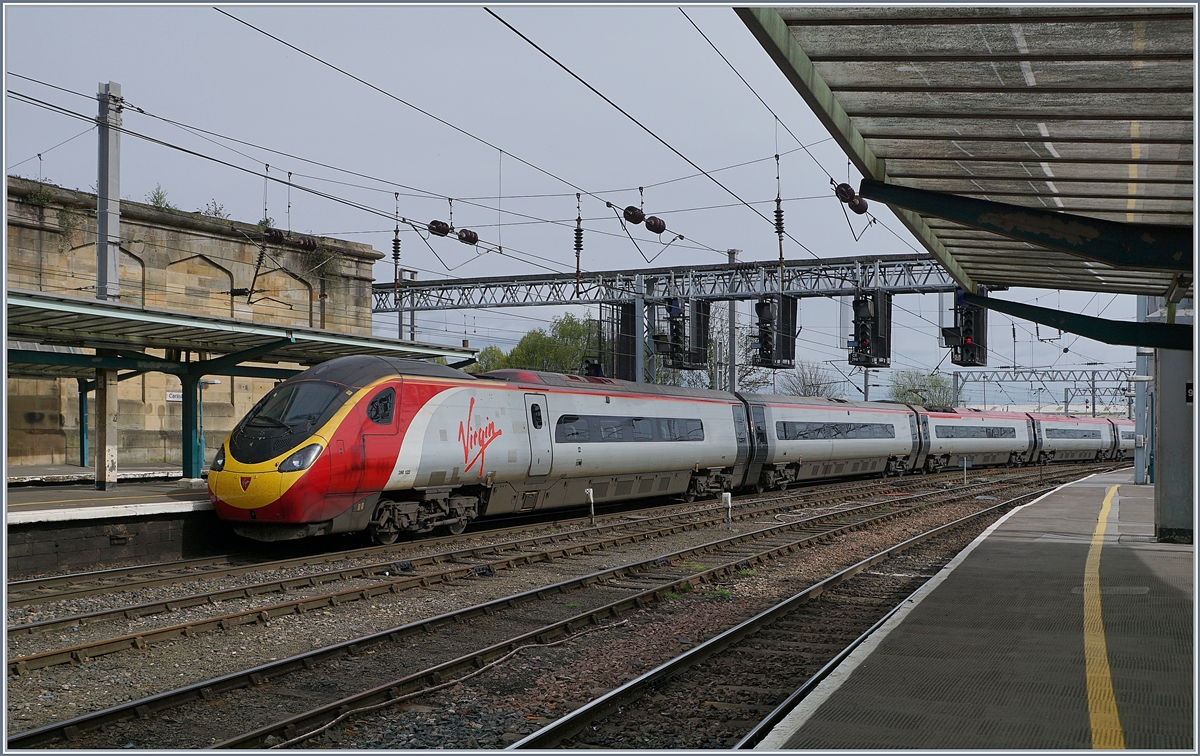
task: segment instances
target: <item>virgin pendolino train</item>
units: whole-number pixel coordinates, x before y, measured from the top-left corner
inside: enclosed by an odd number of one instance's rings
[[[523,370],[502,370],[476,377],[436,364],[378,356],[353,356],[326,361],[277,385],[238,423],[217,454],[207,481],[216,513],[242,535],[265,541],[368,530],[375,541],[390,544],[402,533],[424,533],[439,527],[457,533],[479,516],[583,506],[590,488],[597,503],[667,495],[692,499],[738,488],[781,489],[802,480],[939,471],[968,459],[974,468],[1123,458],[1133,447],[1132,421],[1053,415],[932,408],[883,402],[862,402],[691,389]]]

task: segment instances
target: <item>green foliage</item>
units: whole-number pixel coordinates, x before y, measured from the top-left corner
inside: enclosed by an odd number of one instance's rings
[[[910,369],[893,371],[891,382],[891,399],[906,404],[916,404],[929,407],[949,407],[953,401],[953,392],[949,381],[944,375],[923,373],[921,370]]]
[[[727,589],[716,589],[707,595],[707,598],[711,599],[724,598],[729,597],[732,593]]]
[[[575,373],[580,370],[584,359],[591,354],[591,343],[596,323],[590,319],[580,319],[569,313],[553,319],[548,331],[539,328],[528,332],[507,355],[496,346],[488,346],[481,350],[477,358],[480,372],[509,368],[518,368],[561,373]]]
[[[678,600],[681,598],[679,594],[674,592],[667,592],[664,596],[665,599],[670,600]]]
[[[476,357],[477,363],[471,368],[470,372],[477,373],[482,373],[507,367],[507,355],[500,349],[493,345],[488,345],[479,351]]]
[[[748,577],[758,576],[758,572],[755,570],[752,569],[748,570],[739,570],[738,575]]]
[[[215,198],[207,203],[204,209],[199,211],[199,214],[218,219],[229,219],[231,216],[227,213],[222,205],[216,202]]]
[[[178,207],[168,201],[166,191],[162,189],[161,185],[157,184],[155,188],[151,193],[146,195],[147,202],[151,205],[159,209],[170,211],[177,211]]]
[[[53,198],[48,189],[46,184],[38,184],[38,187],[29,193],[25,198],[26,203],[34,206],[43,208],[47,206],[51,203]]]

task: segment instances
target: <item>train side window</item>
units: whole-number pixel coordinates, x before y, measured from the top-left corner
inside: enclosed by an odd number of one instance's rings
[[[386,425],[391,423],[394,415],[395,397],[395,392],[394,388],[389,388],[374,397],[368,405],[366,413],[369,420],[380,425]]]
[[[543,420],[540,405],[536,404],[532,404],[530,407],[530,412],[533,425],[535,429],[541,429],[543,426]]]
[[[563,415],[558,419],[555,434],[556,443],[586,443],[592,441],[587,418],[574,415]]]
[[[687,432],[686,439],[690,441],[704,441],[704,435],[702,421],[698,419],[687,419],[686,424]]]
[[[632,437],[633,441],[654,441],[654,434],[653,423],[651,419],[643,418],[632,418]]]

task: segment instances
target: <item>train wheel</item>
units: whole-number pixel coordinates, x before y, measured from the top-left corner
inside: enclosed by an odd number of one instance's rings
[[[372,524],[370,530],[371,540],[378,545],[389,545],[394,544],[398,539],[401,532],[397,529],[388,529],[378,528]]]
[[[460,520],[458,522],[441,526],[448,535],[461,535],[465,530],[467,525],[466,521]]]
[[[689,488],[682,496],[684,502],[689,503],[689,504],[695,502],[697,497],[695,492]]]

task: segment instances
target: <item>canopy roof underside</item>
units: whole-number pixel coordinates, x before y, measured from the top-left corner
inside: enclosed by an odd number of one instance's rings
[[[812,7],[738,10],[745,22],[865,176],[890,183],[1011,204],[1056,210],[1125,223],[1193,225],[1194,185],[1194,58],[1193,10],[1190,6],[1023,8]],[[901,219],[961,283],[1163,295],[1173,282],[1169,271],[1114,267],[925,215],[899,212]]]

